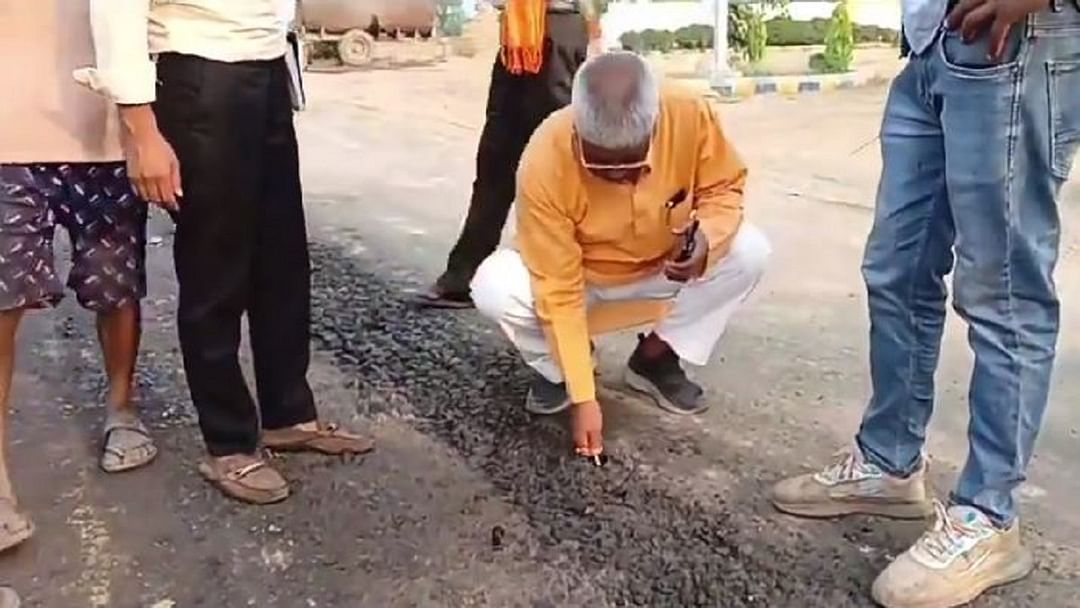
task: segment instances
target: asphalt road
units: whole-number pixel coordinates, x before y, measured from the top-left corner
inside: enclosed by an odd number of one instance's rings
[[[674,420],[623,392],[618,377],[628,338],[600,342],[612,463],[600,470],[568,458],[565,421],[532,419],[521,411],[525,371],[495,330],[471,314],[425,314],[405,305],[406,293],[430,279],[455,231],[467,193],[482,77],[453,66],[440,70],[325,76],[312,82],[313,105],[300,122],[313,244],[316,360],[311,374],[324,416],[375,436],[379,451],[358,461],[289,456],[280,462],[297,492],[283,505],[258,509],[223,500],[193,469],[202,452],[184,386],[172,315],[175,304],[167,222],[154,222],[162,243],[150,249],[152,280],[140,374],[140,397],[163,451],[147,470],[110,478],[95,467],[103,385],[90,320],[70,304],[33,316],[22,335],[12,431],[12,456],[19,495],[38,523],[38,536],[0,559],[0,580],[15,584],[32,607],[149,607],[616,606],[868,606],[867,591],[875,573],[919,534],[920,524],[857,519],[805,523],[773,512],[763,492],[777,477],[823,461],[851,432],[865,394],[865,323],[855,261],[867,221],[866,196],[873,183],[873,160],[852,152],[880,106],[880,91],[788,103],[780,100],[727,107],[728,126],[759,175],[752,190],[756,220],[770,231],[777,249],[773,274],[732,329],[716,362],[698,372],[714,404],[706,417]],[[1066,332],[1052,420],[1024,496],[1026,531],[1040,558],[1032,580],[988,595],[977,607],[1078,607],[1077,490],[1076,412],[1066,406],[1077,392],[1076,341]],[[965,449],[955,430],[963,423],[964,350],[954,327],[942,372],[942,412],[931,440],[938,488],[947,488]],[[1077,267],[1067,254],[1060,278],[1066,298],[1080,285]],[[847,129],[819,133],[841,117]],[[412,103],[390,103],[404,89]]]

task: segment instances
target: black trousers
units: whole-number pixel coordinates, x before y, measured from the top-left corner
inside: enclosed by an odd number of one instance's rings
[[[276,429],[314,420],[317,414],[307,377],[310,354],[310,266],[287,68],[284,61],[225,63],[169,53],[158,61],[159,91],[154,108],[160,128],[180,159],[184,194],[178,214],[174,256],[179,286],[178,332],[190,391],[208,451],[215,456],[255,452],[261,428]],[[259,407],[257,411],[238,363],[242,314],[248,315]]]
[[[493,67],[484,126],[479,143],[473,192],[465,224],[456,244],[449,255],[446,271],[438,280],[438,287],[447,292],[467,293],[469,283],[481,262],[496,249],[515,194],[515,175],[523,150],[536,128],[552,113],[570,103],[574,75],[586,58],[589,41],[586,23],[581,14],[565,13],[549,13],[543,67],[538,75],[514,75],[508,72],[497,57]]]

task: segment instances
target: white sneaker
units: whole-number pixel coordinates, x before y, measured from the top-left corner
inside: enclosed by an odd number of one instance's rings
[[[886,608],[949,608],[969,603],[990,588],[1020,580],[1033,570],[1033,556],[1021,544],[1018,522],[1004,530],[997,528],[980,510],[962,506],[946,507],[936,504],[937,522],[909,550],[897,558],[875,581],[872,590],[873,599]]]
[[[925,463],[909,478],[899,478],[888,475],[878,467],[865,461],[857,446],[840,452],[832,464],[821,471],[784,480],[774,486],[771,499],[777,509],[786,513],[807,517],[834,517],[856,514],[876,515],[900,519],[923,519],[933,514],[933,503],[926,479]]]

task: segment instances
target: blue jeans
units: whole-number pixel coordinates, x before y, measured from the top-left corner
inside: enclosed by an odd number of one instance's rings
[[[866,248],[863,271],[870,299],[872,395],[857,440],[866,459],[894,476],[909,476],[918,467],[934,400],[934,379],[946,315],[947,275],[953,272],[953,307],[968,324],[975,365],[970,387],[969,457],[951,500],[983,510],[997,525],[1008,526],[1017,515],[1013,491],[1022,482],[1045,411],[1059,327],[1059,306],[1052,274],[1058,257],[1060,231],[1057,198],[1080,146],[1080,12],[1070,0],[1057,11],[1037,14],[1013,29],[1006,57],[1001,63],[990,63],[986,39],[965,45],[955,33],[943,31],[935,45],[910,61],[891,87],[881,133],[883,167],[873,228]]]

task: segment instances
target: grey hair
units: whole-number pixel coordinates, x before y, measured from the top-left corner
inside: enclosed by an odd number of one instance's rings
[[[648,63],[639,55],[624,50],[596,55],[587,60],[575,76],[571,101],[578,136],[589,143],[602,148],[616,150],[639,146],[651,137],[660,109],[660,94],[657,79]]]

